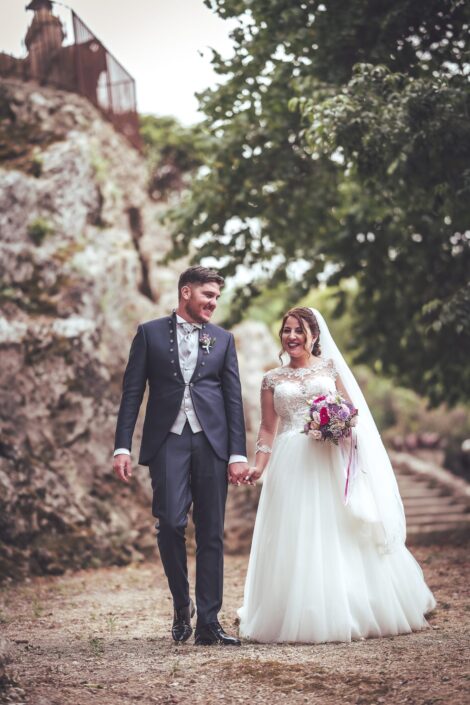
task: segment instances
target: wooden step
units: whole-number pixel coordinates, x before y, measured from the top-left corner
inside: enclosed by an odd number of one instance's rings
[[[398,482],[398,486],[401,494],[414,493],[420,495],[441,496],[445,489],[441,487],[431,487],[428,485],[417,483],[404,485]]]
[[[438,488],[420,487],[419,485],[413,486],[409,486],[403,489],[399,484],[398,486],[402,497],[407,496],[412,497],[423,496],[430,497],[449,496],[449,492],[444,488]]]
[[[457,522],[454,521],[450,522],[432,522],[427,524],[411,525],[407,525],[407,535],[412,536],[412,535],[437,533],[456,532],[467,532],[470,526],[470,522]]]
[[[416,482],[421,482],[425,483],[433,480],[432,479],[423,475],[418,475],[416,476],[412,474],[408,473],[395,472],[396,480],[407,482],[405,481]]]
[[[443,513],[431,516],[429,514],[421,515],[414,515],[408,518],[407,516],[407,523],[415,525],[424,525],[436,522],[437,523],[447,523],[470,524],[470,516],[450,514],[443,512]]]
[[[403,502],[403,505],[407,514],[435,514],[441,512],[447,511],[451,514],[463,514],[461,515],[469,514],[467,508],[460,505],[449,504],[445,502],[440,503],[436,502],[429,503],[429,502],[412,503],[408,502]]]
[[[435,507],[431,509],[427,508],[419,509],[410,509],[405,504],[405,513],[406,517],[419,517],[423,516],[428,517],[432,517],[444,515],[449,516],[465,516],[465,513],[458,507],[451,507],[447,506],[439,507]]]
[[[470,502],[466,501],[467,500],[450,495],[431,496],[421,495],[417,495],[415,496],[411,496],[407,498],[407,504],[419,506],[428,504],[430,505],[437,504],[441,505],[446,504],[461,507],[463,511],[470,510]]]

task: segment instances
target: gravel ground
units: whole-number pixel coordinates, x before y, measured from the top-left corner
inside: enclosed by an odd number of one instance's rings
[[[429,620],[432,628],[410,635],[362,641],[345,644],[297,645],[261,645],[245,642],[241,648],[195,647],[192,642],[177,647],[170,638],[171,604],[160,562],[82,572],[69,575],[33,579],[19,586],[9,585],[0,592],[0,702],[34,705],[127,705],[138,701],[143,704],[254,703],[306,703],[371,705],[401,703],[420,705],[464,703],[470,677],[467,669],[469,605],[465,595],[468,588],[468,547],[432,545],[413,548],[439,604]],[[240,605],[247,562],[247,556],[226,557],[224,609],[219,618],[228,631],[234,633],[236,608]],[[7,675],[2,676],[1,651]]]

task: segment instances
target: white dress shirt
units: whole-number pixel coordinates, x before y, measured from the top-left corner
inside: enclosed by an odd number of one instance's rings
[[[186,332],[183,326],[189,323],[177,314],[176,315],[179,362],[185,385],[184,393],[180,409],[170,432],[180,436],[187,420],[193,433],[197,433],[202,432],[202,428],[197,417],[190,392],[190,388],[189,384],[197,363],[199,347],[199,331],[202,327],[201,324],[192,323],[193,329],[191,332]],[[247,462],[247,457],[239,455],[231,455],[229,459],[229,464],[237,462]],[[114,456],[121,454],[130,454],[129,449],[119,448],[114,451]],[[184,359],[181,353],[181,348],[186,346],[190,353]]]

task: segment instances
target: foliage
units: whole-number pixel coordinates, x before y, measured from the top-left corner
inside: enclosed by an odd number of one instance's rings
[[[184,183],[184,175],[192,172],[204,163],[210,140],[201,126],[184,127],[174,118],[169,116],[140,115],[140,133],[144,143],[145,153],[149,163],[150,172],[149,185],[149,193],[154,200],[165,200],[171,191],[182,190]]]
[[[228,61],[214,51],[213,66],[223,79],[219,86],[199,96],[214,141],[204,169],[191,182],[191,194],[177,214],[174,240],[176,257],[197,246],[197,258],[220,266],[224,275],[250,272],[251,280],[235,295],[229,323],[240,317],[249,303],[267,286],[275,288],[286,283],[286,305],[299,301],[310,289],[325,281],[335,287],[341,280],[355,278],[358,284],[351,347],[378,371],[389,373],[435,402],[464,400],[470,390],[470,374],[464,353],[470,341],[470,294],[467,284],[469,241],[465,210],[470,190],[469,54],[467,40],[470,19],[470,5],[459,0],[431,0],[426,3],[404,0],[393,3],[372,3],[368,0],[291,2],[287,0],[206,0],[206,4],[222,17],[239,19],[232,33],[236,51]],[[337,314],[341,314],[347,298],[336,291]]]
[[[467,201],[470,197],[470,92],[465,90],[465,77],[412,78],[378,66],[358,65],[352,78],[339,94],[318,104],[311,98],[303,105],[303,111],[312,121],[306,135],[312,151],[332,155],[340,149],[347,171],[340,185],[348,195],[338,209],[340,235],[325,248],[328,260],[336,262],[336,271],[330,278],[331,284],[354,275],[360,285],[355,304],[357,316],[355,343],[362,360],[376,362],[376,366],[436,402],[444,399],[454,404],[470,386],[470,374],[467,363],[470,340],[469,230]]]
[[[41,245],[45,238],[53,233],[54,229],[51,223],[43,217],[38,217],[29,223],[28,228],[28,234],[31,239],[34,243],[37,246]]]

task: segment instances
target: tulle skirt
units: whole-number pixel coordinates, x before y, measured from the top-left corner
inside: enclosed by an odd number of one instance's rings
[[[239,611],[241,636],[262,642],[348,642],[356,639],[408,633],[428,626],[424,615],[435,607],[435,600],[424,580],[421,568],[404,545],[389,554],[383,554],[365,533],[343,501],[344,479],[344,463],[340,450],[331,444],[308,439],[300,433],[278,435],[264,479],[254,531],[243,604]]]

